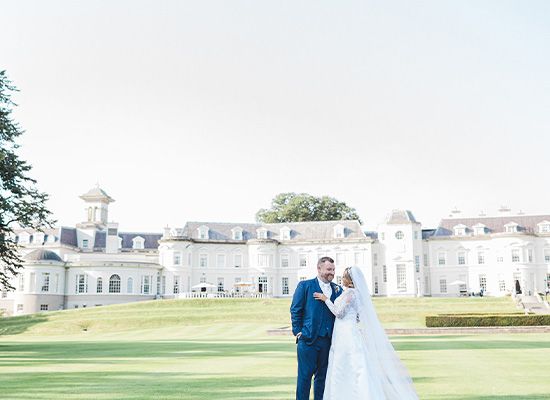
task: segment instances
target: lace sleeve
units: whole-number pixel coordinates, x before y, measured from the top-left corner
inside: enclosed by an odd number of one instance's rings
[[[355,290],[351,289],[348,289],[337,299],[336,304],[332,303],[330,299],[326,299],[325,303],[332,313],[338,318],[343,318],[347,314],[350,309],[355,308]]]

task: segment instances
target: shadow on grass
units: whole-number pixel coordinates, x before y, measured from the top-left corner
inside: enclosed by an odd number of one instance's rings
[[[72,342],[14,342],[0,343],[0,366],[7,367],[16,367],[60,363],[120,364],[125,363],[135,363],[138,359],[147,363],[147,359],[162,358],[180,358],[184,360],[237,357],[252,355],[258,355],[265,359],[294,356],[295,345],[291,343],[268,342],[264,343],[249,343],[245,342],[227,343],[180,341],[143,341],[129,342],[125,341],[105,342]]]
[[[480,396],[476,396],[466,395],[468,396],[460,395],[461,396],[454,395],[446,396],[444,395],[436,397],[430,397],[430,400],[548,400],[549,396],[546,394],[526,394],[524,395],[500,395]]]
[[[462,338],[457,336],[446,339],[444,337],[426,337],[421,340],[408,340],[406,339],[393,341],[392,344],[397,351],[452,350],[491,350],[500,349],[504,350],[521,349],[546,349],[550,348],[550,340],[546,341],[532,341],[518,336],[518,340],[499,340],[497,336],[485,336],[481,337],[477,336],[476,339]]]
[[[48,320],[47,315],[40,313],[39,314],[35,314],[2,318],[0,318],[0,336],[9,335],[16,335],[22,333],[26,331],[31,327],[37,324],[45,322]]]
[[[2,391],[2,399],[51,399],[55,398],[72,399],[88,399],[107,398],[131,400],[146,399],[244,399],[288,399],[294,397],[294,377],[240,377],[209,374],[170,373],[103,372],[70,373],[60,372],[50,373],[12,373],[0,376]]]

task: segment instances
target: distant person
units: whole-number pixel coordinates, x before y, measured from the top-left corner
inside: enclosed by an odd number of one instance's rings
[[[310,399],[311,381],[314,375],[314,400],[322,400],[325,386],[325,378],[328,365],[329,353],[335,318],[333,314],[325,304],[316,300],[313,294],[321,292],[333,302],[343,292],[342,288],[332,282],[335,272],[334,260],[329,257],[323,257],[318,260],[317,267],[318,274],[316,278],[299,282],[293,297],[290,309],[293,333],[296,337],[298,366],[296,400],[306,400]]]
[[[411,378],[406,368],[399,358],[387,336],[377,316],[364,275],[358,267],[348,267],[343,274],[343,286],[347,289],[334,301],[323,293],[315,293],[313,297],[324,302],[336,317],[330,350],[323,400],[419,400]]]

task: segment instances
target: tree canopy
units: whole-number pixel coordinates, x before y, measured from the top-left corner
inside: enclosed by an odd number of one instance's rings
[[[256,214],[256,221],[263,223],[274,223],[291,222],[314,221],[347,220],[357,220],[361,223],[358,215],[355,209],[348,206],[347,204],[329,196],[316,197],[306,193],[279,193],[272,201],[271,209],[260,209]]]
[[[16,105],[11,99],[11,94],[17,90],[7,76],[5,71],[0,71],[0,267],[0,289],[13,289],[9,282],[11,278],[17,274],[22,262],[19,255],[14,229],[19,227],[23,228],[42,229],[51,225],[55,221],[51,221],[51,212],[46,208],[47,194],[39,191],[36,186],[36,180],[27,175],[32,168],[28,163],[20,158],[17,153],[18,145],[15,140],[24,132],[11,116],[12,110]]]

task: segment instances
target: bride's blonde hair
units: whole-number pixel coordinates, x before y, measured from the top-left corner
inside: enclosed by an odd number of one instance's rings
[[[343,273],[343,277],[344,277],[349,281],[351,285],[350,287],[354,287],[353,278],[352,280],[351,273],[351,267],[347,267],[344,271]]]

